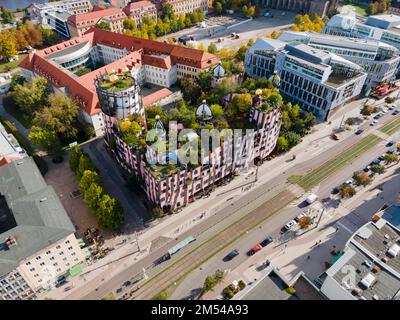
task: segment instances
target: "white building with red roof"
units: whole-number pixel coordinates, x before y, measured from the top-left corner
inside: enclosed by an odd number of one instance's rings
[[[116,8],[108,8],[103,10],[97,10],[83,14],[75,15],[70,16],[67,22],[71,37],[81,36],[88,30],[103,22],[107,24],[112,32],[122,33],[124,29],[123,26],[123,22],[127,17],[122,9]]]
[[[104,133],[104,124],[94,83],[97,77],[112,70],[119,71],[127,71],[141,85],[148,83],[164,87],[170,87],[179,79],[185,77],[195,77],[202,71],[208,70],[219,61],[215,55],[199,50],[149,40],[141,39],[109,31],[97,29],[91,29],[83,35],[45,49],[31,53],[21,62],[20,66],[26,78],[41,76],[47,79],[56,91],[64,92],[77,100],[81,108],[80,116],[88,123],[92,124],[98,136]],[[80,76],[75,73],[82,68],[88,68],[93,71]]]
[[[144,18],[147,17],[154,21],[156,24],[157,22],[157,8],[152,2],[144,0],[146,1],[142,1],[132,2],[127,5],[123,8],[123,10],[127,16],[130,16],[135,22],[138,27],[142,24]]]

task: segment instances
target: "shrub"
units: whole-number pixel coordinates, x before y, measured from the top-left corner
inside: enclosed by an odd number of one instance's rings
[[[223,293],[224,297],[229,300],[229,299],[234,298],[232,297],[236,294],[233,291],[227,288],[226,288]]]
[[[310,226],[312,222],[312,218],[308,216],[304,216],[299,219],[299,225],[301,229],[305,229],[309,227]]]
[[[242,290],[246,287],[246,285],[244,281],[242,280],[241,279],[238,283],[239,289]]]
[[[381,174],[385,172],[385,170],[383,166],[379,164],[374,164],[372,165],[371,166],[371,171],[376,173]]]
[[[166,300],[168,299],[168,295],[167,291],[163,290],[165,291],[162,291],[158,294],[151,299],[153,300]]]
[[[367,173],[358,171],[360,172],[354,172],[353,177],[356,183],[360,186],[360,185],[365,186],[371,183],[372,180],[371,179]]]
[[[349,198],[355,195],[356,193],[356,191],[354,187],[350,185],[346,184],[344,184],[339,187],[340,193],[340,195],[344,198]]]
[[[286,288],[286,292],[291,295],[294,295],[296,292],[295,288],[291,287],[287,287],[289,288]]]

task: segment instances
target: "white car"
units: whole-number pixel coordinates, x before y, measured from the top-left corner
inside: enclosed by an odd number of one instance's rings
[[[376,119],[372,121],[371,125],[375,125],[378,124],[379,121]]]
[[[304,217],[307,217],[307,214],[303,212],[301,212],[298,216],[293,219],[297,222],[299,222],[300,219]]]
[[[271,13],[267,12],[264,14],[264,17],[268,17],[270,14]]]
[[[345,181],[344,184],[350,185],[355,181],[353,179],[349,179]]]

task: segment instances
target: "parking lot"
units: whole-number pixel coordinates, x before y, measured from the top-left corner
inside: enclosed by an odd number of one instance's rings
[[[271,34],[273,31],[290,27],[295,16],[295,12],[290,12],[278,10],[270,10],[271,14],[270,18],[263,15],[247,22],[243,21],[247,20],[237,15],[228,15],[208,17],[205,19],[206,29],[198,26],[180,31],[166,36],[167,38],[172,37],[177,39],[183,36],[192,36],[195,41],[195,46],[197,46],[201,43],[207,48],[210,43],[215,43],[218,49],[225,47],[229,49],[235,49],[246,44],[251,39],[255,40],[258,38]],[[239,39],[231,39],[231,33],[235,33],[239,34]],[[245,22],[242,24],[237,26],[233,26],[239,22]],[[224,40],[219,43],[218,40],[220,37]],[[164,39],[164,37],[160,37],[160,41]]]

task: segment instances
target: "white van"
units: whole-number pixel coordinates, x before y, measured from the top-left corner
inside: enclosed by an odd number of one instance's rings
[[[314,203],[317,199],[318,198],[316,194],[310,194],[306,199],[305,201],[310,205],[310,204]]]

